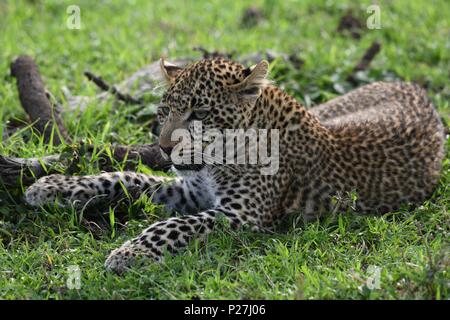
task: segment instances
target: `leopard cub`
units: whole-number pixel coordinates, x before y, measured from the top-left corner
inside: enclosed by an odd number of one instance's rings
[[[31,206],[39,206],[56,201],[63,205],[82,207],[87,204],[112,203],[124,189],[137,188],[149,194],[154,203],[165,205],[166,209],[181,215],[152,224],[139,235],[111,252],[105,263],[107,269],[121,272],[138,256],[145,256],[160,262],[165,250],[174,253],[185,247],[195,237],[204,237],[213,230],[219,216],[227,219],[233,229],[248,225],[255,230],[271,229],[286,214],[300,213],[309,221],[338,208],[342,204],[333,200],[351,192],[356,192],[358,196],[355,206],[356,213],[382,213],[394,210],[405,204],[417,205],[430,196],[438,181],[444,155],[444,130],[439,116],[423,89],[414,84],[399,82],[379,82],[361,87],[321,105],[307,110],[293,98],[267,80],[269,64],[264,60],[251,68],[220,58],[202,60],[183,68],[161,61],[161,71],[169,85],[158,109],[158,117],[162,126],[159,143],[162,151],[166,156],[172,156],[178,141],[171,140],[176,129],[183,129],[194,134],[193,121],[201,121],[202,130],[253,129],[277,130],[279,134],[278,153],[278,171],[273,174],[261,174],[259,164],[219,164],[206,161],[196,165],[173,164],[177,178],[153,176],[130,172],[120,172],[78,177],[51,175],[40,179],[26,190],[25,199]]]

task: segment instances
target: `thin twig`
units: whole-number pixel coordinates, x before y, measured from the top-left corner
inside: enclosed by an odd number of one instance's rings
[[[95,75],[89,71],[85,71],[84,74],[88,79],[98,86],[101,90],[112,93],[117,99],[124,102],[128,104],[132,104],[141,105],[142,101],[139,99],[137,99],[128,94],[124,94],[117,90],[115,87],[108,84],[100,77]]]

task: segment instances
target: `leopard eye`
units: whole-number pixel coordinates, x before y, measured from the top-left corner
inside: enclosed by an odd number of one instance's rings
[[[161,106],[160,109],[163,115],[168,116],[170,112],[170,108],[166,106]]]
[[[210,113],[206,110],[196,110],[192,112],[191,117],[192,119],[197,120],[202,120]]]

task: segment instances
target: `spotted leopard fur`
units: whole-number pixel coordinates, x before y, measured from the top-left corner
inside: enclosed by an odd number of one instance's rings
[[[267,81],[268,64],[264,61],[250,69],[237,63],[218,58],[199,61],[183,69],[162,61],[162,71],[169,84],[157,113],[162,125],[160,144],[164,153],[169,155],[174,145],[169,136],[177,127],[192,130],[192,119],[202,120],[204,129],[251,128],[280,129],[279,172],[274,175],[261,175],[258,165],[237,165],[221,166],[204,164],[193,166],[173,166],[179,177],[174,179],[127,172],[105,173],[98,175],[78,177],[52,175],[40,179],[26,190],[25,199],[30,205],[39,206],[56,201],[63,205],[73,204],[77,207],[114,201],[122,191],[134,188],[149,194],[155,203],[164,204],[168,210],[183,214],[151,225],[138,236],[112,251],[105,264],[107,269],[122,272],[138,256],[147,256],[158,262],[162,259],[164,251],[176,252],[187,245],[193,237],[204,237],[213,230],[219,216],[225,217],[234,229],[248,224],[255,230],[272,228],[283,215],[300,212],[309,220],[336,209],[340,202],[333,201],[353,190],[357,192],[356,211],[361,213],[393,211],[403,204],[419,204],[431,194],[438,181],[444,154],[444,139],[443,126],[435,109],[423,89],[414,84],[399,82],[391,83],[379,82],[364,86],[312,109],[307,110],[288,94]]]

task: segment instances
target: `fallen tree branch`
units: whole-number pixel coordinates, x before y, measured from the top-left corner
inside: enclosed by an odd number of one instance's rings
[[[38,132],[42,134],[46,143],[52,139],[54,145],[59,145],[64,141],[71,144],[71,140],[57,110],[53,106],[46,95],[46,91],[37,66],[32,58],[28,56],[19,56],[11,65],[11,75],[17,79],[17,85],[20,101],[24,109],[29,116],[31,121]],[[52,138],[52,133],[54,127],[59,131],[54,133]]]
[[[135,104],[139,105],[143,103],[140,99],[136,99],[132,97],[132,96],[128,94],[124,94],[117,90],[115,86],[112,86],[106,83],[101,77],[97,76],[92,73],[88,71],[85,71],[84,74],[87,78],[95,84],[102,90],[108,92],[109,92],[114,95],[117,99],[124,102],[128,104]]]
[[[133,145],[129,146],[123,145],[112,145],[112,156],[115,161],[121,162],[125,160],[127,161],[125,168],[128,170],[135,170],[139,160],[145,165],[155,170],[166,171],[171,167],[171,162],[164,159],[161,153],[160,148],[158,143],[152,143],[154,144]],[[105,171],[110,171],[114,170],[110,162],[110,158],[103,156],[106,161],[101,165],[101,169]]]
[[[356,84],[357,82],[355,76],[357,72],[363,71],[367,69],[374,58],[379,52],[381,49],[381,45],[378,41],[374,41],[370,47],[368,48],[363,56],[356,66],[353,69],[351,73],[347,78],[347,81],[351,82],[352,84]]]
[[[7,188],[16,188],[30,185],[39,178],[51,174],[63,171],[68,172],[75,172],[79,171],[77,165],[81,159],[90,161],[93,150],[92,146],[80,144],[72,155],[58,154],[48,156],[40,158],[20,158],[4,156],[0,155],[0,179]],[[153,144],[135,145],[130,146],[122,145],[111,145],[111,151],[112,159],[104,152],[100,154],[96,154],[96,164],[100,170],[110,172],[115,170],[112,162],[117,162],[121,163],[125,161],[125,170],[136,170],[139,162],[155,170],[166,171],[170,168],[171,162],[164,159],[161,154],[158,143]]]
[[[26,186],[32,184],[35,180],[35,179],[46,175],[52,173],[51,168],[52,168],[54,164],[60,162],[60,158],[59,155],[48,156],[40,159],[36,158],[23,158],[9,157],[0,155],[0,180],[6,187],[11,188],[20,187],[22,181],[22,185]],[[47,168],[51,169],[49,171],[45,170]]]

